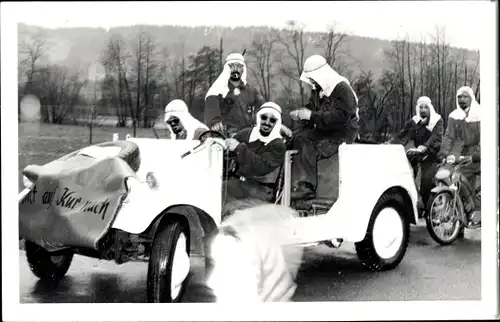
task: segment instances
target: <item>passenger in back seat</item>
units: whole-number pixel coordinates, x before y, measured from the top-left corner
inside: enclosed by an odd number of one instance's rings
[[[282,120],[281,115],[281,107],[273,102],[267,102],[261,106],[256,115],[257,119],[254,127],[244,129],[237,133],[234,138],[227,139],[226,143],[230,151],[234,151],[235,159],[237,164],[236,177],[228,179],[226,190],[227,194],[226,199],[226,204],[233,200],[248,198],[253,198],[269,202],[273,200],[274,185],[277,179],[280,167],[283,163],[286,150],[284,141],[280,133]]]
[[[291,199],[312,199],[316,197],[317,179],[317,162],[322,159],[330,158],[338,153],[338,147],[343,143],[353,143],[358,133],[358,99],[348,80],[340,75],[330,67],[324,58],[319,55],[313,55],[305,61],[304,70],[300,78],[303,82],[307,83],[313,87],[310,100],[306,107],[295,110],[290,113],[291,118],[300,122],[304,125],[300,132],[293,138],[293,148],[299,151],[292,164],[292,177],[293,183]],[[333,175],[338,176],[338,159],[334,158],[335,170]],[[338,180],[332,180],[337,185],[333,188],[336,199],[338,192]]]

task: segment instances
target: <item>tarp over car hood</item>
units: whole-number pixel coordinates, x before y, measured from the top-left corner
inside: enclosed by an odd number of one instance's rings
[[[112,224],[126,194],[125,178],[136,175],[123,159],[115,157],[97,159],[84,155],[77,155],[67,160],[63,161],[56,160],[43,166],[27,166],[22,173],[36,183],[19,203],[19,236],[36,243],[49,251],[56,250],[70,246],[96,249],[99,241],[109,229]]]

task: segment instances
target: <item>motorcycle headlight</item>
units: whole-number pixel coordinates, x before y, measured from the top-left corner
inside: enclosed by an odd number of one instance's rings
[[[435,176],[435,179],[440,180],[444,180],[450,177],[450,170],[445,168],[442,168],[438,170]]]
[[[33,188],[34,183],[24,175],[23,176],[23,184],[25,188],[30,189],[32,186]]]

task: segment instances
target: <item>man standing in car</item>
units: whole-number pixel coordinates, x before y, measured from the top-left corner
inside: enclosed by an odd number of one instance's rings
[[[313,199],[316,195],[315,191],[317,186],[317,160],[329,158],[337,154],[340,143],[353,143],[358,133],[358,99],[348,80],[331,68],[323,57],[319,55],[314,55],[305,60],[304,69],[300,79],[313,87],[310,100],[306,107],[291,112],[291,118],[302,123],[303,127],[293,140],[293,148],[299,151],[292,165],[292,178],[294,182],[291,195],[291,199]],[[338,177],[338,156],[334,161],[334,175]],[[338,180],[331,180],[335,183],[334,192],[336,198],[338,195]]]
[[[225,132],[230,136],[245,128],[252,127],[254,124],[256,110],[264,103],[264,99],[258,90],[248,84],[247,79],[247,67],[243,55],[236,53],[232,53],[226,59],[222,72],[207,93],[205,98],[204,121],[210,129]],[[286,127],[282,125],[282,129],[288,137],[292,132]]]

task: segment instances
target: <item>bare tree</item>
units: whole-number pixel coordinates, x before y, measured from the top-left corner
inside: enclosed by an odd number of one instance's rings
[[[324,56],[328,64],[334,68],[338,70],[340,66],[336,66],[336,62],[338,65],[338,60],[337,60],[342,53],[341,51],[341,47],[345,40],[347,35],[344,33],[337,32],[335,23],[328,27],[329,28],[327,33],[321,36],[321,41],[324,45]]]
[[[104,84],[105,88],[103,92],[107,93],[110,97],[110,101],[114,104],[116,113],[118,120],[117,126],[122,127],[126,126],[127,117],[132,105],[131,99],[127,91],[127,69],[128,71],[127,61],[130,56],[126,50],[125,42],[121,39],[117,37],[111,37],[108,41],[107,47],[103,53],[101,61],[106,73]]]
[[[63,124],[68,114],[72,112],[74,108],[80,99],[80,92],[84,84],[78,73],[71,73],[68,68],[55,65],[51,65],[40,69],[38,75],[33,78],[33,82],[36,82],[41,90],[42,98],[41,103],[50,114],[50,121],[55,124]]]
[[[303,71],[303,67],[305,59],[305,53],[307,45],[307,41],[304,30],[304,25],[294,20],[286,21],[286,28],[279,34],[279,43],[285,48],[281,66],[281,71],[286,77],[296,81],[299,87],[300,99],[302,105],[305,105],[305,96],[303,84],[300,80],[300,76]],[[290,65],[287,61],[286,58],[292,61]]]
[[[255,36],[250,49],[248,52],[249,60],[249,71],[256,80],[260,92],[266,101],[270,101],[272,96],[273,80],[276,73],[273,67],[275,61],[273,54],[275,46],[279,36],[277,30],[273,29],[271,31],[264,34],[260,34]]]

